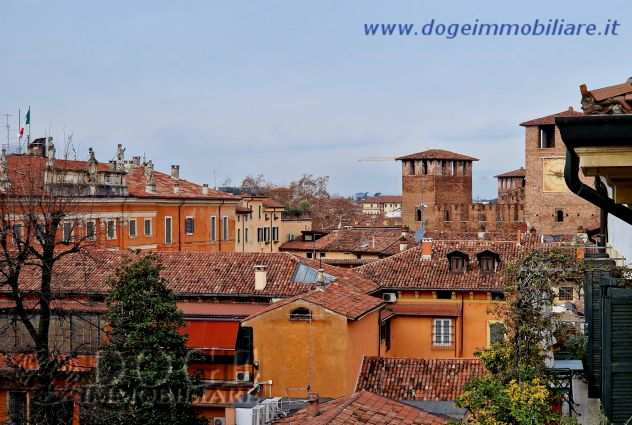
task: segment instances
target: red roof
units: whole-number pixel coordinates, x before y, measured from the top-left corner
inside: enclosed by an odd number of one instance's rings
[[[521,177],[526,177],[526,169],[522,167],[518,169],[514,170],[500,174],[495,176],[496,178],[500,178]]]
[[[287,253],[213,253],[191,252],[155,252],[163,267],[162,275],[167,281],[170,287],[178,296],[224,296],[247,297],[252,296],[285,298],[305,292],[311,288],[311,284],[294,281],[299,263],[316,270],[321,267],[317,262],[297,257]],[[109,291],[108,279],[126,257],[134,257],[136,254],[119,251],[86,251],[80,254],[74,254],[63,257],[56,265],[53,276],[53,290],[63,293],[105,293]],[[324,271],[335,277],[337,283],[362,293],[368,293],[377,288],[375,283],[349,270],[322,264]],[[21,274],[23,289],[37,289],[41,270],[37,267],[28,267]],[[255,290],[254,265],[267,265],[267,285],[262,291]]]
[[[453,160],[470,161],[478,161],[478,159],[470,156],[466,155],[445,150],[437,149],[432,149],[407,155],[396,158],[396,160],[404,160],[427,159]]]
[[[367,391],[360,391],[348,396],[339,398],[319,405],[319,413],[316,417],[310,415],[307,408],[302,409],[291,415],[273,422],[277,424],[340,425],[358,425],[362,424],[385,425],[445,425],[451,422],[449,418],[445,416],[431,413],[378,395]]]
[[[356,389],[370,391],[382,396],[397,400],[424,400],[447,401],[455,400],[462,395],[466,383],[473,378],[481,376],[485,373],[485,368],[479,359],[429,359],[365,357],[363,361]]]
[[[305,293],[277,302],[247,318],[246,321],[300,300],[317,305],[346,317],[350,320],[356,320],[368,313],[381,307],[384,303],[381,299],[368,295],[356,292],[336,283],[332,283],[324,288],[315,288]]]
[[[520,125],[525,127],[530,126],[555,125],[555,118],[560,117],[567,117],[584,116],[583,112],[576,111],[570,106],[569,109],[553,114],[523,122]]]
[[[360,202],[364,203],[401,203],[402,201],[402,196],[400,195],[380,195],[378,196],[368,197]]]
[[[417,246],[395,255],[354,269],[360,275],[375,282],[383,288],[400,289],[438,289],[461,290],[502,290],[504,286],[504,265],[516,259],[534,246],[519,245],[517,242],[472,240],[454,241],[436,241],[432,240],[432,255],[430,259],[422,258],[421,248]],[[475,255],[487,250],[491,251],[499,255],[500,259],[499,267],[495,273],[483,273],[479,268]],[[450,270],[447,254],[454,251],[461,251],[469,256],[469,266],[466,272],[457,273]]]

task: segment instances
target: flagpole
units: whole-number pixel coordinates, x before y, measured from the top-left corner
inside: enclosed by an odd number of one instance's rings
[[[30,106],[29,104],[28,111],[28,126],[27,145],[27,149],[30,144],[31,138],[31,117],[30,110]]]
[[[21,137],[20,133],[22,128],[21,125],[21,110],[19,107],[18,112],[18,129],[17,148],[17,153],[20,154],[21,152]]]

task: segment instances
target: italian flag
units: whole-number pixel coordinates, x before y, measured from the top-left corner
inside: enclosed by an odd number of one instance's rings
[[[30,126],[30,106],[25,116],[25,126],[28,125]],[[26,128],[21,126],[19,130],[19,136],[21,139],[24,135],[25,129]]]

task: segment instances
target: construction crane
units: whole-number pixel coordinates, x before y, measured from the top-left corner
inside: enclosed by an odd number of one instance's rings
[[[361,158],[356,161],[360,162],[376,162],[391,161],[395,161],[397,157],[364,157],[366,158]]]

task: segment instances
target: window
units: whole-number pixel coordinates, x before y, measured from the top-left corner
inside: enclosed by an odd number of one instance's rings
[[[504,301],[505,299],[505,294],[501,292],[493,292],[492,291],[491,296],[492,301]]]
[[[241,241],[241,229],[237,229],[237,243],[240,243]]]
[[[309,259],[313,258],[313,253],[311,252],[307,252],[306,254],[307,258],[311,258]]]
[[[323,258],[327,255],[326,254],[325,252],[320,252],[320,254],[319,254],[321,258]]]
[[[563,222],[564,220],[564,211],[561,209],[557,209],[555,213],[556,217],[556,222]]]
[[[193,235],[194,231],[194,218],[192,217],[186,217],[185,220],[185,233],[188,235]]]
[[[420,208],[416,208],[416,221],[422,221],[422,209]]]
[[[147,218],[145,219],[144,220],[144,236],[148,237],[152,235],[152,220],[148,218]]]
[[[210,220],[210,240],[212,241],[216,241],[217,237],[217,225],[216,221],[217,221],[215,216],[212,216]]]
[[[555,147],[555,125],[546,125],[539,127],[539,148],[551,148]]]
[[[266,227],[267,228],[263,228],[263,241],[268,242],[270,237],[270,229]]]
[[[108,240],[112,240],[116,239],[116,224],[115,220],[106,220],[106,232],[107,238]]]
[[[258,208],[258,218],[261,219],[261,215],[262,209],[261,204]]]
[[[246,229],[248,228],[244,229],[244,240],[247,244],[248,240],[248,229]]]
[[[384,343],[387,351],[390,350],[391,344],[391,323],[390,319],[388,319],[381,322],[380,329],[380,337],[381,339]]]
[[[558,299],[561,301],[572,301],[573,299],[573,287],[560,287],[558,291]]]
[[[96,222],[94,221],[87,221],[86,224],[86,239],[92,241],[96,240]]]
[[[504,342],[505,338],[505,334],[506,332],[504,323],[499,321],[493,321],[488,323],[488,338],[489,336],[488,344],[490,345]]]
[[[132,238],[136,238],[137,234],[137,223],[136,219],[130,219],[128,222],[128,229],[129,237]]]
[[[451,221],[450,212],[449,208],[448,210],[447,208],[444,212],[444,221]]]
[[[454,255],[449,258],[450,267],[450,271],[454,272],[455,273],[464,273],[467,269],[467,265],[466,258],[462,256],[458,255]]]
[[[27,425],[27,394],[24,392],[9,392],[9,404],[8,408],[9,424],[14,425]]]
[[[480,269],[482,273],[494,273],[496,270],[496,261],[494,257],[490,256],[483,256],[479,258]]]
[[[67,242],[65,243],[71,242],[72,238],[73,228],[73,223],[66,220],[63,224],[63,242]]]
[[[229,239],[229,223],[227,215],[222,218],[222,238],[225,242],[226,241]]]
[[[290,320],[297,321],[311,321],[312,319],[312,313],[309,309],[302,307],[298,307],[290,312]]]
[[[277,227],[272,227],[272,240],[278,242],[279,240],[279,228]]]
[[[450,346],[452,343],[452,319],[433,319],[433,345],[438,346]]]
[[[452,299],[452,291],[437,291],[436,293],[437,299]]]
[[[172,242],[172,217],[165,217],[165,223],[164,221],[165,231],[165,244],[171,244]]]
[[[22,238],[22,224],[14,224],[13,227],[13,237],[15,241],[20,241]]]

